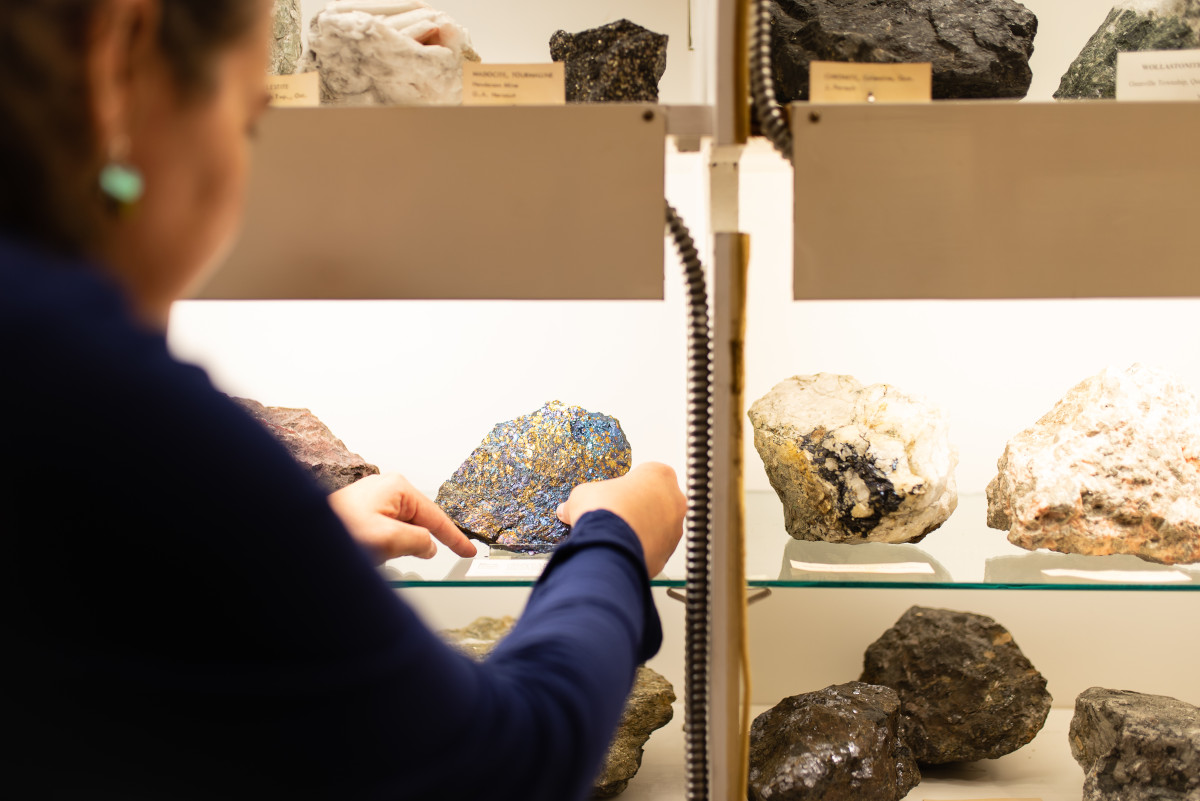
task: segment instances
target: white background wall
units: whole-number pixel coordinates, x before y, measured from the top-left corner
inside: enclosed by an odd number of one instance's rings
[[[664,303],[179,303],[169,335],[176,352],[207,367],[220,388],[270,404],[309,407],[357,452],[386,470],[400,470],[432,493],[496,422],[529,412],[550,398],[617,415],[633,444],[635,460],[663,460],[684,471],[684,311],[677,264],[668,252]],[[840,372],[925,395],[949,409],[960,454],[959,491],[981,493],[1007,438],[1036,420],[1067,388],[1104,367],[1141,361],[1172,369],[1200,389],[1198,301],[874,302],[797,304],[791,300],[790,173],[760,142],[751,147],[742,165],[742,228],[752,235],[747,398],[752,401],[785,376],[822,370]],[[782,591],[752,612],[759,702],[856,677],[863,650],[914,601],[990,613],[1004,623],[1047,676],[1060,706],[1089,684],[1108,683],[1200,701],[1192,666],[1199,660],[1193,594]],[[694,65],[679,71],[680,24],[686,17],[685,0],[653,3],[483,3],[460,0],[440,4],[470,28],[480,52],[491,61],[545,60],[544,45],[555,28],[578,30],[624,16],[673,36],[664,99],[692,99]],[[1062,73],[1105,16],[1111,0],[1028,0],[1040,20],[1030,101],[1048,101]],[[524,594],[428,589],[409,593],[436,625],[461,626],[481,613],[518,613]],[[702,237],[705,203],[704,159],[673,153],[668,162],[667,194]],[[655,666],[681,688],[681,606],[662,601],[669,645]],[[769,489],[759,459],[747,442],[747,487]],[[1078,634],[1069,648],[1062,645],[1067,631]],[[503,270],[505,253],[497,250],[495,268]],[[1085,277],[1087,265],[1066,265]],[[1127,646],[1113,647],[1114,631]]]

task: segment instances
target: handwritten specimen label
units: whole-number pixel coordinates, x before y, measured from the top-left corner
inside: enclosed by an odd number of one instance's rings
[[[319,72],[308,72],[298,74],[279,76],[269,76],[268,81],[268,90],[271,96],[271,105],[279,107],[315,107],[320,106]]]
[[[880,64],[867,64],[815,61],[810,63],[810,101],[814,103],[897,103],[930,102],[932,93],[932,72],[930,63]]]
[[[1118,52],[1116,98],[1123,101],[1194,100],[1200,99],[1200,50]]]
[[[564,65],[560,62],[544,64],[483,64],[475,62],[465,62],[463,69],[463,105],[565,105],[565,80]]]

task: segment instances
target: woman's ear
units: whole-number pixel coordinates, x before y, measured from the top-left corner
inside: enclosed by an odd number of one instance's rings
[[[158,30],[162,12],[160,0],[99,0],[86,31],[85,48],[86,80],[96,141],[102,157],[107,157],[112,144],[128,136],[145,101],[143,96],[148,70],[163,69],[163,63],[158,53]]]

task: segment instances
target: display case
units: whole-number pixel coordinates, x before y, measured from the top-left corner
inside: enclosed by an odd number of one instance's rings
[[[1078,691],[1095,683],[1200,701],[1189,616],[1200,610],[1200,569],[1022,551],[985,526],[983,490],[1006,439],[1030,424],[1073,384],[1109,363],[1159,362],[1200,388],[1193,321],[1200,308],[1187,231],[1196,167],[1186,156],[1196,105],[1050,105],[1051,82],[1105,15],[1108,1],[1069,14],[1060,4],[1028,2],[1042,20],[1030,102],[940,103],[916,107],[794,105],[795,169],[759,138],[746,145],[742,4],[722,1],[490,4],[458,0],[437,4],[467,26],[486,62],[544,62],[549,35],[627,18],[671,36],[660,105],[275,110],[265,119],[243,242],[226,269],[172,316],[171,343],[178,353],[206,365],[222,389],[270,404],[311,407],[351,449],[432,494],[492,426],[556,399],[616,415],[632,441],[635,461],[662,460],[685,472],[685,299],[674,256],[662,248],[663,195],[691,225],[710,269],[715,353],[710,798],[740,799],[740,643],[746,637],[756,714],[782,697],[857,678],[863,650],[912,603],[988,613],[1006,626],[1049,681],[1055,707],[1039,738],[1008,758],[935,770],[908,798],[1078,797],[1082,776],[1065,745],[1069,708]],[[959,453],[959,507],[947,524],[916,545],[850,547],[792,541],[752,443],[742,406],[785,376],[825,370],[894,383],[949,407]],[[386,564],[383,574],[437,628],[459,627],[480,616],[517,614],[543,562],[485,553],[475,560],[402,558]],[[622,799],[686,798],[681,705],[672,723],[650,737],[642,769]],[[687,590],[682,550],[653,583],[667,638],[653,666],[682,692],[685,673],[683,607],[666,592]],[[1140,134],[1151,139],[1134,165],[1121,153]],[[747,590],[769,595],[741,621]],[[741,282],[749,235],[749,284]],[[323,4],[303,2],[306,18]]]
[[[747,431],[743,444],[748,585],[771,594],[748,610],[755,715],[787,697],[860,678],[866,649],[913,604],[989,615],[1004,626],[1047,680],[1054,702],[1046,725],[1031,743],[1002,758],[931,767],[906,799],[1027,798],[1060,801],[1080,799],[1085,775],[1072,756],[1067,731],[1078,694],[1092,685],[1172,696],[1196,705],[1194,616],[1200,611],[1200,569],[1194,564],[1159,565],[1130,556],[1083,556],[1020,549],[987,524],[986,488],[1007,441],[1045,414],[1071,387],[1109,365],[1157,364],[1200,389],[1194,320],[1200,309],[1192,245],[1182,216],[1195,213],[1193,160],[1175,158],[1200,123],[1196,103],[1054,102],[1050,96],[1065,69],[1114,4],[1024,3],[1040,17],[1032,88],[1026,101],[949,101],[904,105],[792,105],[788,110],[794,142],[793,166],[762,140],[751,142],[740,162],[741,227],[752,239],[745,348],[747,405],[789,376],[825,372],[853,375],[865,384],[883,382],[930,399],[949,412],[952,441],[958,448],[958,506],[947,522],[915,544],[844,545],[795,540],[786,532],[783,509]]]

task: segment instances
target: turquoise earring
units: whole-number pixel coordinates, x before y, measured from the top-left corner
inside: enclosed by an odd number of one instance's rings
[[[128,137],[120,137],[114,141],[110,147],[110,157],[108,162],[102,169],[99,176],[99,183],[101,191],[114,202],[123,211],[129,210],[140,201],[144,193],[144,181],[141,172],[125,160],[129,149]]]

